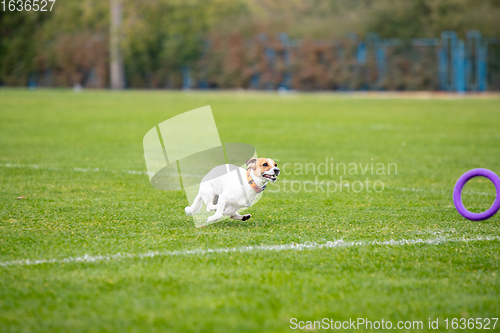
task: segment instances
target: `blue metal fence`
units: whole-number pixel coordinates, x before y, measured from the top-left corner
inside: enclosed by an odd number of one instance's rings
[[[493,39],[484,38],[479,31],[467,31],[465,40],[459,39],[455,31],[443,31],[440,38],[413,38],[409,44],[413,47],[433,48],[436,56],[438,90],[462,93],[467,91],[478,92],[487,91],[488,68],[487,63],[488,45],[494,43]],[[274,47],[267,45],[268,37],[264,34],[260,34],[257,40],[265,45],[263,50],[267,72],[272,74],[275,70],[278,59],[282,59],[286,70],[283,74],[279,83],[272,85],[268,83],[263,87],[261,83],[261,73],[256,70],[249,80],[249,88],[261,88],[272,89],[279,88],[292,89],[292,54],[300,45],[302,41],[290,39],[284,32],[276,37],[282,45],[278,53]],[[351,40],[357,42],[355,58],[358,64],[366,64],[368,57],[372,57],[375,61],[377,76],[375,85],[368,88],[377,89],[385,79],[391,69],[388,60],[388,48],[408,45],[408,41],[396,39],[381,38],[377,33],[368,33],[365,40],[360,40],[354,35],[349,36]],[[183,67],[183,87],[187,89],[192,86],[191,74],[189,68]],[[201,80],[200,88],[207,87],[206,81]]]

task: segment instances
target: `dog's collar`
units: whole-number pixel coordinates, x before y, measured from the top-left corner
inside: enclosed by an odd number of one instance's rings
[[[266,187],[266,185],[265,184],[262,188],[258,186],[252,178],[250,174],[250,168],[248,168],[246,172],[246,176],[248,183],[257,193],[261,193]]]

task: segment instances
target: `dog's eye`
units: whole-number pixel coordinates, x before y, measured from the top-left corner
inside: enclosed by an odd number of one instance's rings
[[[277,164],[273,165],[276,167],[277,167]]]
[[[263,166],[267,167],[268,165],[268,163],[264,163]]]

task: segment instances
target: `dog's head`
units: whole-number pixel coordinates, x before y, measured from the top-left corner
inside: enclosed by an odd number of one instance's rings
[[[269,180],[273,182],[277,180],[277,176],[279,175],[280,171],[276,164],[272,159],[268,158],[252,158],[246,162],[247,166],[253,170],[254,174],[258,177],[262,178],[263,180],[267,181]]]

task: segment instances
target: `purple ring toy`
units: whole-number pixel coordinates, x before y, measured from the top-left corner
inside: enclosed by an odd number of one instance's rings
[[[491,171],[487,169],[481,168],[476,168],[478,169],[473,169],[463,174],[458,180],[454,188],[453,196],[453,200],[456,208],[459,213],[464,217],[470,220],[478,221],[487,219],[491,217],[499,210],[500,206],[500,179],[498,175]],[[496,189],[496,196],[493,205],[489,209],[484,212],[480,213],[473,213],[467,210],[464,206],[462,200],[462,190],[467,181],[478,176],[485,177],[492,181]]]

